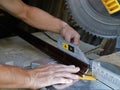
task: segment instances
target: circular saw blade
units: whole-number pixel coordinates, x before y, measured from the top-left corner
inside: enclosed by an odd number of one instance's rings
[[[120,13],[117,13],[113,15],[110,15],[105,8],[101,1],[102,0],[66,0],[67,2],[68,8],[69,8],[72,15],[75,20],[83,29],[92,34],[98,36],[106,38],[115,38],[120,35]]]

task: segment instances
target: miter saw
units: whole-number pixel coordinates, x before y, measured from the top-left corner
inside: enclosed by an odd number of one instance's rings
[[[80,67],[80,71],[79,71],[78,75],[83,76],[88,72],[88,70],[92,72],[92,76],[93,76],[98,80],[87,80],[81,79],[77,82],[69,87],[68,87],[63,90],[111,90],[115,89],[119,90],[120,88],[120,68],[114,65],[99,61],[100,60],[87,60],[85,56],[77,47],[70,43],[65,41],[62,39],[58,40],[58,48],[54,47],[51,45],[36,37],[25,32],[24,32],[17,30],[16,33],[25,40],[27,41],[34,46],[44,52],[51,57],[61,63],[69,65],[73,64],[76,66]],[[69,8],[73,17],[76,21],[83,29],[92,34],[100,37],[109,38],[118,38],[118,42],[119,40],[120,32],[119,28],[120,23],[120,19],[119,10],[120,12],[119,1],[117,0],[66,0]],[[54,62],[54,60],[50,60],[50,59],[44,64]],[[53,87],[48,87],[50,88],[46,90],[57,90]],[[116,45],[117,48],[119,48],[119,41]],[[32,63],[32,66],[36,65],[36,63]],[[116,7],[117,4],[117,9]],[[112,6],[112,10],[111,8]]]

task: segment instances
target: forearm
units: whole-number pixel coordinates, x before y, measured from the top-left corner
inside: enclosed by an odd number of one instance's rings
[[[79,44],[80,35],[71,27],[63,21],[52,16],[46,12],[42,10],[35,7],[34,7],[27,5],[20,0],[0,0],[0,8],[6,11],[12,15],[20,19],[30,25],[36,28],[49,31],[60,34],[64,39],[77,45]]]
[[[23,21],[34,27],[36,27],[36,28],[50,31],[57,33],[60,33],[60,30],[62,30],[66,24],[65,22],[61,21],[61,20],[56,18],[53,16],[52,16],[46,12],[42,10],[35,7],[32,7],[30,6],[27,11],[26,17],[22,19],[24,20]]]
[[[20,0],[1,0],[0,3],[0,8],[6,11],[12,15],[20,19],[30,25],[36,28],[50,31],[57,33],[59,33],[62,28],[63,28],[65,23],[59,19],[56,18],[44,11],[36,7],[34,7],[27,5]]]
[[[28,71],[26,71],[22,69],[17,67],[9,66],[0,65],[0,88],[27,88],[30,86],[27,86],[27,82],[29,81],[29,76],[27,72]]]

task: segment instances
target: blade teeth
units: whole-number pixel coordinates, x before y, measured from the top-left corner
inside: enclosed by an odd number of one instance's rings
[[[85,29],[85,28],[80,26],[75,20],[69,8],[67,0],[65,0],[66,8],[68,9],[68,13],[70,17],[69,21],[70,19],[70,24],[74,27],[78,27],[76,28],[81,29],[85,31],[85,32],[93,35],[98,37],[100,37],[96,35],[91,33]]]
[[[102,39],[104,37],[101,37],[101,35],[96,34],[87,30],[87,28],[81,26],[77,23],[72,14],[70,9],[69,8],[67,0],[65,0],[65,3],[68,10],[68,14],[70,15],[70,21],[71,19],[70,24],[74,27],[78,27],[76,28],[81,29],[87,33],[91,34],[92,35]]]
[[[80,26],[80,24],[78,23],[77,22],[72,14],[72,12],[70,8],[69,5],[71,5],[69,4],[69,0],[65,0],[66,6],[67,7],[69,13],[68,14],[73,18],[71,20],[73,20],[74,22],[76,22],[76,24],[70,23],[73,24],[72,26],[77,26],[77,29],[79,27],[80,30],[82,28],[85,32],[87,32],[93,35],[92,35],[100,38],[115,39],[117,36],[109,36],[109,34],[108,34],[108,36],[103,35],[99,34],[99,33],[101,33],[101,31],[100,30],[98,34],[97,33],[94,33],[96,30],[93,30],[91,31],[91,30],[88,30],[88,28],[84,26]],[[106,35],[107,33],[105,33]],[[102,32],[104,34],[104,33]],[[98,31],[97,31],[98,32]],[[108,32],[109,33],[109,32]]]
[[[101,39],[104,39],[98,35],[97,35],[89,31],[85,27],[81,27],[80,24],[76,22],[76,20],[74,18],[71,12],[71,10],[69,8],[67,0],[66,0],[66,6],[68,10],[68,13],[70,17],[70,20],[69,21],[70,21],[70,23],[72,26],[75,27],[76,30],[76,26],[78,30],[77,30],[79,34],[81,32],[82,33],[83,32],[83,33],[88,33],[89,35],[92,35],[94,37],[94,36]],[[81,31],[79,32],[79,30]],[[81,30],[80,30],[81,29]]]
[[[103,39],[104,38],[99,36],[99,35],[92,33],[88,31],[83,27],[81,27],[83,31],[84,31],[90,35],[97,36],[95,37],[99,38]]]

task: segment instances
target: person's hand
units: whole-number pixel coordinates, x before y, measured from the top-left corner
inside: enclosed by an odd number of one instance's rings
[[[41,66],[31,70],[28,70],[28,71],[30,78],[30,82],[27,82],[30,84],[28,84],[30,88],[34,88],[35,89],[44,87],[52,85],[61,84],[68,84],[73,83],[74,80],[78,80],[78,75],[73,74],[73,73],[77,73],[80,69],[77,67],[73,66],[69,66],[58,64],[46,64],[48,65]]]
[[[58,90],[62,90],[71,86],[77,82],[79,80],[73,80],[73,83],[63,84],[61,84],[53,85],[54,88]]]
[[[71,42],[76,45],[78,45],[80,40],[80,36],[77,31],[76,31],[66,23],[64,21],[63,23],[63,27],[60,31],[61,36],[66,40],[66,41]]]

